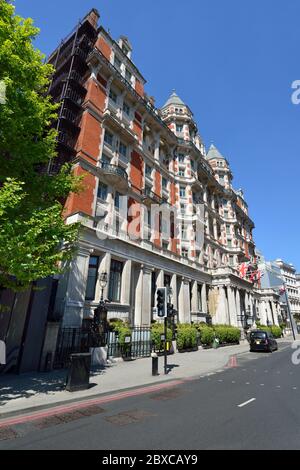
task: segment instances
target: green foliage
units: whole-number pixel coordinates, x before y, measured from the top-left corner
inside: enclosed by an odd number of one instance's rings
[[[271,328],[266,325],[257,325],[257,329],[259,330],[263,330],[266,331],[271,332]]]
[[[163,343],[161,340],[161,335],[164,334],[164,324],[160,323],[155,323],[151,325],[151,341],[153,342],[155,350],[159,351],[163,349]],[[172,341],[172,330],[169,328],[167,328],[167,341]]]
[[[115,330],[118,335],[118,343],[121,345],[122,355],[126,355],[130,350],[131,346],[131,343],[125,343],[125,337],[127,336],[131,336],[131,329],[128,325],[127,323],[123,323],[122,321],[118,322],[115,322]]]
[[[220,343],[226,343],[230,344],[239,342],[240,336],[240,330],[239,328],[227,325],[215,325],[214,328],[215,333],[216,337],[220,340]]]
[[[201,343],[207,345],[211,345],[215,337],[219,338],[220,343],[224,343],[231,344],[238,343],[240,338],[240,329],[229,325],[208,325],[204,323],[199,323],[194,325],[200,333],[200,337]]]
[[[256,328],[262,330],[267,331],[273,334],[274,338],[280,338],[282,334],[282,330],[280,326],[273,325],[269,327],[265,325],[260,325]]]
[[[273,334],[274,338],[280,338],[282,334],[282,328],[281,330],[280,326],[273,325],[272,327],[271,325],[271,333]]]
[[[118,332],[122,327],[126,326],[122,320],[117,318],[113,319],[111,319],[108,321],[111,332],[112,331]]]
[[[121,326],[117,328],[118,336],[119,334],[118,338],[119,344],[123,345],[126,344],[125,341],[125,337],[127,336],[131,336],[131,331],[130,327],[126,326]]]
[[[56,117],[57,107],[46,95],[49,83],[49,78],[53,72],[52,66],[43,63],[44,56],[32,46],[32,42],[38,34],[38,29],[34,27],[31,19],[24,19],[14,14],[14,7],[8,2],[0,0],[0,82],[5,83],[6,89],[6,98],[4,103],[0,105],[0,154],[1,162],[0,185],[0,285],[14,289],[25,288],[34,280],[58,273],[74,255],[74,249],[78,236],[78,225],[65,225],[62,217],[63,201],[71,191],[79,191],[79,180],[73,177],[69,166],[65,166],[58,175],[52,176],[39,170],[47,167],[51,159],[56,157],[56,132],[49,126]]]
[[[197,330],[194,325],[188,324],[178,324],[177,327],[177,348],[180,350],[184,349],[193,348],[198,345],[197,344]]]
[[[200,327],[200,340],[202,344],[207,345],[211,345],[215,337],[213,328],[207,325]]]

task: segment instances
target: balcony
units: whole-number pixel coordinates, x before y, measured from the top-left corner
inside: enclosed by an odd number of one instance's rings
[[[63,119],[77,129],[79,120],[78,114],[75,113],[69,109],[65,107],[63,107],[61,111],[61,113],[60,118]]]
[[[146,187],[145,187],[143,191],[142,198],[143,203],[148,206],[149,206],[152,204],[162,204],[163,201],[161,197],[154,193],[150,188]]]
[[[128,187],[128,176],[126,172],[122,167],[108,163],[104,162],[101,162],[101,166],[99,168],[100,173],[104,176],[108,184],[109,184],[116,187],[121,191],[125,191]]]
[[[63,99],[67,99],[71,101],[74,104],[79,107],[81,107],[82,102],[82,98],[80,94],[76,93],[75,91],[68,87],[64,94]]]
[[[62,145],[65,149],[69,151],[74,152],[74,148],[76,139],[71,135],[65,131],[63,130],[62,130],[58,132],[57,138],[57,142]]]

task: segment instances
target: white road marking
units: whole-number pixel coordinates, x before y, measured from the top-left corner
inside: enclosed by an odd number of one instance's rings
[[[298,389],[296,388],[298,387],[293,387],[294,390]]]
[[[256,400],[256,398],[252,398],[247,401],[239,405],[236,405],[241,408],[242,407]]]
[[[219,380],[217,381],[219,382],[223,382],[223,380],[221,379]]]
[[[263,382],[262,384],[259,385],[264,386]]]
[[[246,385],[249,385],[250,383],[251,382],[246,382]]]
[[[237,382],[233,381],[231,382],[234,384]]]
[[[281,388],[281,386],[279,385],[277,385],[276,388]]]

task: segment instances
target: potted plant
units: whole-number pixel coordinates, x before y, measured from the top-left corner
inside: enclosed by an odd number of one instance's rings
[[[161,338],[164,333],[164,324],[160,323],[155,323],[151,325],[151,340],[154,350],[159,354],[163,354],[164,352],[164,342]],[[174,353],[174,351],[172,347],[172,330],[169,328],[167,328],[167,337],[168,347],[167,345],[168,354],[170,354]]]
[[[118,342],[120,346],[121,350],[121,354],[124,361],[132,360],[131,353],[131,345],[132,347],[131,340],[131,330],[129,326],[123,325],[118,328]]]

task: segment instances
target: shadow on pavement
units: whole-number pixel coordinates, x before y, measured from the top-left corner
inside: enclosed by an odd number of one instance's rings
[[[30,398],[39,394],[44,394],[48,396],[55,395],[56,392],[63,391],[65,388],[68,371],[68,369],[62,369],[44,373],[29,373],[17,375],[15,374],[7,374],[0,377],[0,408],[12,400],[26,398]],[[107,369],[111,367],[109,364],[108,366],[94,367],[91,369],[90,376],[91,379],[97,376],[105,374]],[[91,381],[90,389],[98,384]]]

